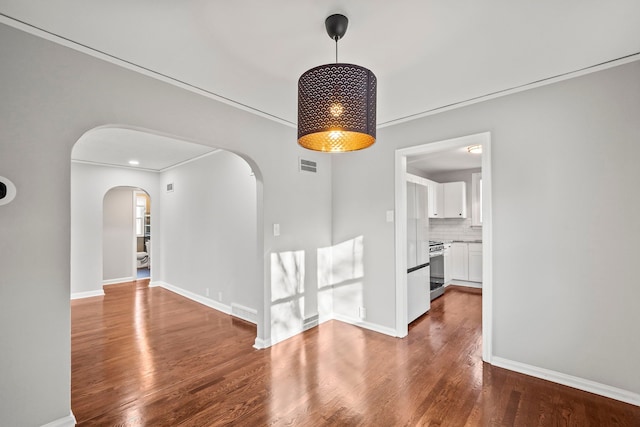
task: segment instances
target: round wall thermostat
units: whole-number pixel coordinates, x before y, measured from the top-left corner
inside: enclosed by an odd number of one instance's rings
[[[0,176],[0,206],[5,205],[11,202],[15,198],[16,194],[16,188],[14,184],[7,178]]]

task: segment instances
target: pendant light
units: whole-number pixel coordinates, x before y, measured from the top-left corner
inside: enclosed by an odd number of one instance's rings
[[[336,42],[336,63],[317,66],[305,72],[298,80],[298,143],[308,149],[327,152],[342,152],[359,150],[369,147],[376,141],[376,91],[377,83],[375,75],[369,69],[356,65],[338,62],[338,42],[346,32],[349,21],[345,15],[335,14],[326,18],[325,25],[328,35]]]

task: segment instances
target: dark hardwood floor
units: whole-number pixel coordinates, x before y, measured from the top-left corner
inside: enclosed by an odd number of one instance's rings
[[[430,313],[412,323],[407,339],[393,338],[332,320],[266,350],[254,350],[255,326],[220,313],[161,288],[147,288],[147,280],[129,284],[107,287],[105,296],[72,301],[72,409],[80,426],[361,426],[640,426],[640,408],[574,389],[487,365],[481,361],[481,294],[476,290],[450,286],[444,296],[434,301]]]

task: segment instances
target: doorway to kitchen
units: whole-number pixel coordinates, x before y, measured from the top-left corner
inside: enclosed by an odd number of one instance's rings
[[[396,219],[405,218],[407,214],[407,192],[406,185],[408,174],[408,158],[431,155],[468,147],[475,145],[482,145],[482,159],[481,163],[482,177],[482,204],[478,214],[482,219],[481,243],[482,249],[482,286],[483,290],[482,319],[483,361],[491,362],[492,346],[492,235],[491,198],[491,138],[489,132],[485,132],[456,138],[438,141],[412,147],[396,150],[395,157],[395,205]],[[407,247],[407,223],[398,219],[395,223],[396,285],[396,329],[398,337],[405,337],[408,333],[408,326]]]

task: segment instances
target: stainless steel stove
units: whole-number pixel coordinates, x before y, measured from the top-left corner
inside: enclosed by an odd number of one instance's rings
[[[429,261],[431,266],[430,273],[430,300],[433,300],[444,293],[444,243],[439,241],[429,241]]]

